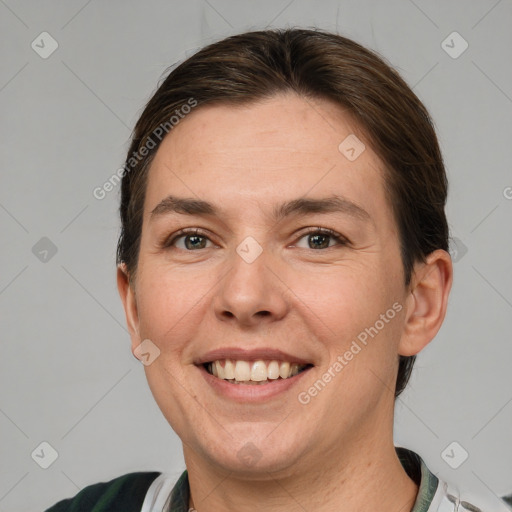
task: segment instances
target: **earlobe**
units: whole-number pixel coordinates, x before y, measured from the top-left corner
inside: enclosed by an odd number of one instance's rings
[[[441,326],[446,314],[449,294],[453,278],[453,269],[450,255],[446,251],[439,249],[428,255],[425,263],[419,263],[415,268],[408,297],[406,301],[406,313],[404,329],[399,346],[399,354],[405,356],[416,355],[434,338]]]
[[[130,334],[132,345],[132,352],[141,343],[139,331],[139,322],[137,305],[135,291],[133,286],[130,282],[129,275],[125,263],[120,263],[117,268],[117,285],[119,294],[124,308],[127,326]]]

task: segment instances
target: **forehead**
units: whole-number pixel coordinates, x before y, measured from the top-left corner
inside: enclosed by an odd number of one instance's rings
[[[308,99],[288,94],[240,106],[226,105],[199,106],[180,122],[161,143],[151,166],[147,188],[145,211],[150,211],[167,194],[221,201],[228,207],[229,200],[268,203],[304,196],[323,196],[338,193],[352,198],[356,202],[366,202],[370,210],[386,208],[381,163],[354,118],[340,106],[329,101]],[[347,145],[352,146],[359,155],[354,159],[347,158]]]
[[[229,154],[231,158],[237,154],[244,156],[253,154],[263,157],[262,151],[271,152],[273,156],[280,153],[291,159],[295,154],[299,156],[311,155],[317,158],[323,156],[327,158],[340,155],[338,146],[346,136],[353,134],[361,139],[365,138],[359,125],[348,111],[339,105],[326,100],[308,99],[289,93],[241,105],[222,104],[201,106],[197,108],[181,121],[164,140],[159,149],[160,154],[179,146],[194,147],[194,152],[198,155]],[[177,161],[180,155],[176,153]]]

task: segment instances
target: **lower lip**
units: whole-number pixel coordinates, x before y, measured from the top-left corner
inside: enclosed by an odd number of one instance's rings
[[[272,380],[265,384],[233,384],[227,381],[214,376],[206,371],[206,370],[201,364],[198,368],[206,381],[214,390],[217,394],[243,403],[264,401],[277,396],[287,391],[295,385],[299,383],[304,375],[312,368],[310,367],[295,376],[284,379],[280,379]]]

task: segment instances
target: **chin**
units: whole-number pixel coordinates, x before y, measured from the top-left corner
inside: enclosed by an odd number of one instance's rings
[[[270,439],[268,424],[265,424],[259,433],[252,424],[245,428],[239,429],[231,436],[224,431],[217,436],[213,437],[205,443],[205,437],[197,438],[194,443],[197,447],[196,454],[203,458],[208,460],[211,464],[228,473],[235,473],[238,478],[242,478],[268,480],[270,473],[292,474],[295,466],[300,463],[301,451],[297,444],[299,440],[295,439],[293,443],[285,432],[281,436]],[[225,428],[231,433],[235,429]],[[189,446],[193,445],[186,441]]]
[[[235,453],[231,452],[227,453],[211,454],[210,457],[212,463],[224,471],[231,473],[239,479],[256,480],[264,481],[269,479],[269,473],[274,474],[279,473],[280,475],[293,474],[293,469],[299,461],[290,459],[289,453],[281,452],[269,454],[260,451],[255,445],[249,441]]]

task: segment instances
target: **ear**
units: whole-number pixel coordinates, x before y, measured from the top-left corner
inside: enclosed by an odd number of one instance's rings
[[[417,355],[435,336],[443,323],[447,309],[448,299],[453,279],[453,268],[451,258],[448,252],[440,249],[428,255],[425,263],[420,263],[416,265],[412,276],[409,294],[406,300],[406,314],[403,333],[399,345],[399,354],[405,356]]]
[[[125,312],[126,320],[131,339],[131,346],[132,354],[141,342],[139,331],[139,320],[134,286],[130,282],[128,272],[124,263],[120,263],[117,268],[117,284],[118,290]]]

